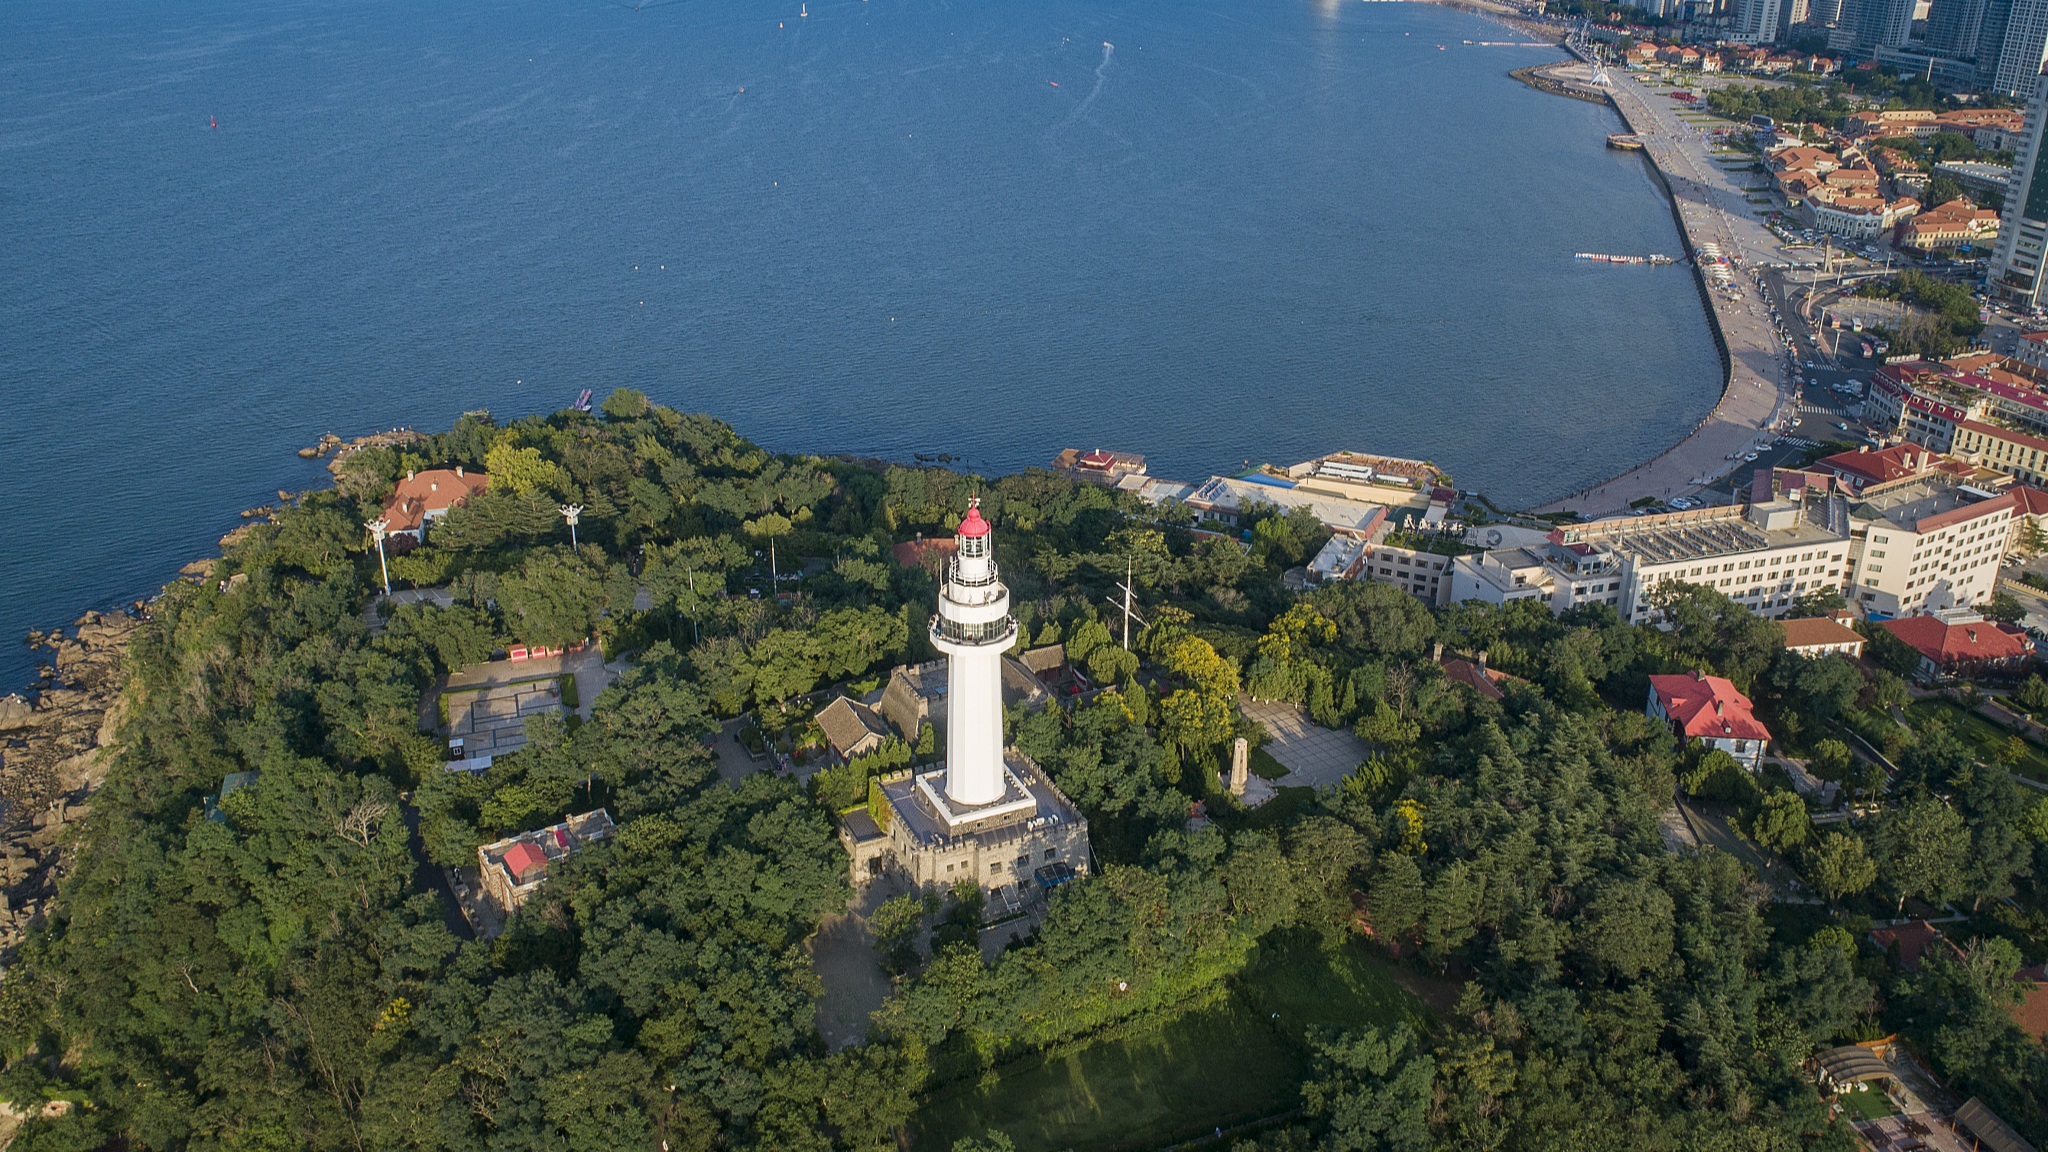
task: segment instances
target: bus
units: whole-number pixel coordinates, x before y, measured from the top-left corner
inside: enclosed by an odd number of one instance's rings
[[[1775,124],[1772,118],[1761,114],[1751,115],[1749,122],[1752,127],[1767,130],[1774,130]]]

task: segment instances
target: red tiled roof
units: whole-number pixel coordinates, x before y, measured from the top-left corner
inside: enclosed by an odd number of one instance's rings
[[[946,559],[956,553],[958,548],[957,541],[950,537],[935,537],[899,543],[892,547],[892,553],[896,561],[905,568],[930,567],[943,564]]]
[[[1498,684],[1509,678],[1505,674],[1489,669],[1481,669],[1475,662],[1454,658],[1445,658],[1441,665],[1446,678],[1471,688],[1483,696],[1496,701],[1504,700],[1504,693]]]
[[[539,848],[529,843],[521,842],[505,853],[504,864],[516,883],[525,883],[529,872],[534,869],[545,869],[546,857]]]
[[[2037,1041],[2048,1039],[2048,968],[2038,965],[2031,968],[2021,969],[2016,975],[2029,985],[2021,1002],[2008,1010],[2018,1026]]]
[[[1909,971],[1916,969],[1922,956],[1929,947],[1938,944],[1947,944],[1952,953],[1954,948],[1939,931],[1926,921],[1922,920],[1899,925],[1875,928],[1870,933],[1870,937],[1877,947],[1888,952],[1895,941],[1899,948],[1899,960],[1901,967]]]
[[[1683,734],[1689,737],[1769,740],[1771,735],[1752,715],[1752,702],[1723,677],[1697,675],[1656,675],[1649,678],[1653,690],[1658,696],[1665,712],[1680,724]]]
[[[1989,438],[2008,442],[2039,451],[2048,452],[2048,440],[2018,432],[1974,421],[1965,421],[1957,425],[1957,429],[1972,431]]]
[[[489,477],[484,473],[442,469],[432,469],[411,474],[399,483],[384,510],[388,532],[417,530],[429,514],[442,512],[454,506],[465,504],[470,497],[488,489]]]
[[[1783,619],[1785,648],[1792,649],[1832,645],[1862,643],[1863,637],[1837,620],[1827,617]]]
[[[1908,443],[1876,451],[1848,451],[1825,457],[1815,465],[1862,482],[1858,486],[1886,482],[1914,475],[1921,470],[1920,459],[1925,454],[1931,461],[1932,455],[1924,446]]]
[[[1935,616],[1915,616],[1882,621],[1882,626],[1938,666],[1944,667],[1962,661],[1992,661],[2024,656],[2032,651],[2032,642],[2020,629],[1986,620],[1970,623],[1947,624]]]
[[[2048,514],[2048,491],[2022,485],[2016,485],[2007,490],[2006,494],[2012,497],[2014,501],[2016,514],[2025,515],[2041,515]]]

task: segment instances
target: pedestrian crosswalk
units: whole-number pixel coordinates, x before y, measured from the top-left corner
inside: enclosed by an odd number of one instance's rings
[[[1794,436],[1779,437],[1779,444],[1784,445],[1805,448],[1818,447],[1818,442],[1804,437]]]

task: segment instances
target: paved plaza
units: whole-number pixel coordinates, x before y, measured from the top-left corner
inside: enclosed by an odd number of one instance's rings
[[[1284,787],[1324,787],[1340,780],[1367,759],[1367,746],[1349,731],[1320,728],[1309,719],[1305,709],[1293,704],[1253,701],[1246,697],[1239,700],[1243,714],[1261,723],[1273,738],[1264,750],[1290,771],[1275,784]]]
[[[505,755],[525,745],[525,721],[533,716],[562,710],[562,699],[558,676],[483,687],[468,691],[446,693],[449,713],[448,739],[463,739],[467,758]]]

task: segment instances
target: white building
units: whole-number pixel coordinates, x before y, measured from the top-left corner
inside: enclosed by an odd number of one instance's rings
[[[1849,599],[1866,613],[1900,616],[1985,603],[1996,589],[1998,566],[2011,540],[2015,508],[2014,495],[1950,482],[1936,476],[1856,499],[1850,508],[1851,543]]]
[[[1631,623],[1657,620],[1648,600],[1657,585],[1674,580],[1716,588],[1760,614],[1775,617],[1808,591],[1841,586],[1848,547],[1847,501],[1818,491],[1808,500],[1783,499],[1741,507],[1715,507],[1658,516],[1625,517],[1559,528],[1545,546],[1501,549],[1454,560],[1451,603],[1475,598],[1498,604],[1536,597],[1557,613],[1583,603],[1607,603]]]

